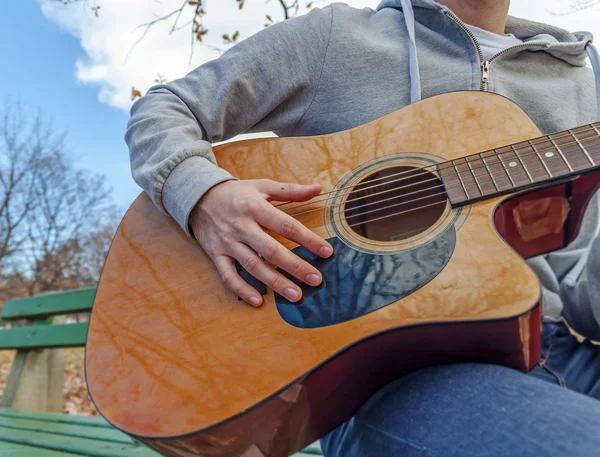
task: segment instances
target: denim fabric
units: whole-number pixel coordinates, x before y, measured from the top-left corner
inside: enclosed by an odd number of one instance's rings
[[[600,456],[600,346],[578,342],[563,324],[544,324],[543,359],[529,375],[501,366],[471,363],[433,367],[412,373],[382,388],[347,422],[323,438],[322,446],[326,457],[357,457],[361,456],[392,457],[488,457],[516,456],[521,457],[587,457]]]

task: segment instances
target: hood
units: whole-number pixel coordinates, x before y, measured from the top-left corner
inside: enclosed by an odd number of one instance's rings
[[[514,35],[525,42],[536,41],[547,42],[549,46],[544,51],[559,59],[563,60],[574,66],[585,66],[588,55],[587,48],[588,44],[592,42],[593,38],[592,34],[588,32],[579,32],[571,33],[558,27],[512,16],[508,16],[505,31]],[[406,9],[415,8],[443,11],[450,9],[448,7],[432,0],[384,0],[377,6],[377,11],[389,8],[404,10],[406,5]]]
[[[505,31],[514,35],[525,42],[538,41],[544,42],[548,45],[541,49],[555,57],[575,66],[585,66],[587,57],[589,56],[595,76],[596,93],[598,110],[600,116],[600,55],[592,43],[593,37],[589,32],[580,32],[570,33],[560,28],[549,25],[510,16],[508,16]],[[442,13],[450,9],[433,0],[383,0],[377,8],[377,12],[387,8],[402,9],[409,37],[409,66],[411,89],[411,104],[421,100],[421,89],[415,29],[415,20],[413,7],[439,11]]]

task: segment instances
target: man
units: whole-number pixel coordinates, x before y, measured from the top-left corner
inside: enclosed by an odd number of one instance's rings
[[[256,277],[293,302],[300,300],[300,288],[265,263],[263,257],[314,287],[321,282],[320,272],[277,244],[262,228],[273,230],[325,258],[332,254],[331,245],[267,203],[269,199],[303,201],[318,195],[320,187],[268,181],[239,181],[217,166],[210,145],[244,132],[273,131],[283,136],[325,134],[355,127],[425,98],[456,90],[486,90],[504,95],[519,104],[545,134],[598,120],[593,73],[584,64],[591,37],[587,32],[574,35],[560,29],[507,16],[510,0],[384,0],[376,11],[337,4],[269,28],[234,47],[221,58],[200,67],[181,80],[155,87],[133,107],[126,138],[130,148],[134,179],[146,190],[158,207],[176,219],[189,236],[196,238],[215,264],[225,285],[252,306],[262,306],[262,296],[238,275],[233,262],[238,259]],[[349,421],[322,440],[327,456],[492,456],[588,456],[600,453],[600,401],[600,350],[587,341],[579,344],[560,320],[564,315],[574,329],[590,339],[600,340],[600,245],[597,200],[593,200],[580,237],[568,250],[531,261],[545,287],[544,361],[528,376],[503,367],[470,364],[436,367],[410,374],[382,389]]]

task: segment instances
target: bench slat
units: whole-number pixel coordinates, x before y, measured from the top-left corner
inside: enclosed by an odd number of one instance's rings
[[[314,444],[304,449],[298,453],[293,455],[292,457],[303,457],[311,455],[318,455],[322,457],[323,453],[320,447],[319,443],[314,443]]]
[[[68,436],[89,437],[132,445],[133,440],[113,427],[101,417],[95,416],[79,416],[56,413],[21,411],[10,409],[0,408],[0,429],[7,427],[28,430],[32,427],[52,433],[63,434]],[[293,457],[305,457],[309,455],[323,455],[318,442],[297,453]],[[0,456],[6,455],[5,450],[6,443],[2,442],[0,437]],[[159,457],[151,451],[149,455],[143,454],[138,457]],[[59,427],[63,424],[68,428],[63,429]],[[28,457],[39,454],[24,454]],[[44,441],[43,434],[40,441]],[[43,453],[39,457],[46,457]],[[47,456],[54,457],[54,453]],[[10,434],[10,429],[5,431]],[[16,420],[11,424],[10,420]]]
[[[22,444],[3,441],[0,441],[0,454],[3,457],[81,457],[81,454],[64,453],[66,452],[47,449],[42,449]]]
[[[93,303],[96,292],[96,287],[86,288],[63,292],[53,292],[36,296],[15,299],[6,301],[3,308],[1,318],[6,320],[42,318],[55,315],[89,311],[93,308]]]
[[[29,431],[12,429],[4,429],[0,428],[0,443],[3,441],[47,449],[75,454],[79,453],[86,456],[95,457],[162,457],[158,453],[144,446],[135,444],[127,445],[120,443],[114,443],[93,439],[89,439]],[[0,455],[5,455],[2,451],[0,446]]]
[[[51,325],[39,325],[0,330],[0,349],[18,349],[27,348],[31,349],[38,348],[67,347],[85,346],[88,324],[87,323]]]
[[[60,413],[37,412],[33,411],[22,411],[14,409],[4,408],[0,408],[0,417],[11,417],[36,420],[41,421],[46,421],[87,426],[94,427],[113,428],[106,420],[98,416],[79,416]]]
[[[84,425],[78,425],[47,421],[43,421],[12,417],[0,417],[0,429],[8,429],[6,430],[16,429],[34,431],[69,436],[96,439],[130,445],[135,442],[127,435],[113,428],[108,428],[92,427]]]

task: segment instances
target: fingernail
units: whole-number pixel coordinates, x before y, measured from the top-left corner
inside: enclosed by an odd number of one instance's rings
[[[325,246],[327,247],[322,247],[319,252],[319,256],[324,257],[326,258],[331,256],[333,252],[332,248]]]
[[[291,301],[296,301],[299,297],[299,293],[296,289],[290,288],[286,288],[284,291],[284,295]]]
[[[317,286],[320,284],[321,280],[321,279],[318,275],[314,274],[309,274],[308,276],[307,274],[306,281],[307,283],[312,286]]]
[[[253,296],[249,298],[250,303],[254,306],[256,307],[260,306],[261,302],[261,300],[260,298],[256,296]]]

